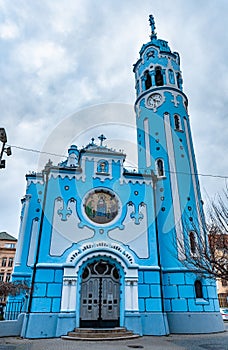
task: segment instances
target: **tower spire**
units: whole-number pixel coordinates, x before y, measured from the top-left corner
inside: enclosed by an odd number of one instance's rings
[[[149,17],[149,21],[151,28],[151,33],[150,37],[151,41],[153,39],[157,39],[157,35],[155,31],[156,27],[155,28],[155,23],[153,15],[150,15]]]

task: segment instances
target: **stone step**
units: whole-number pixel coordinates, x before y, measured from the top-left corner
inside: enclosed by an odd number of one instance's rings
[[[122,332],[120,333],[127,332],[127,329],[124,327],[115,327],[113,328],[76,328],[75,327],[74,332],[87,333],[98,333],[102,332],[109,333],[117,333]]]
[[[62,336],[62,339],[69,340],[88,340],[92,341],[117,340],[131,339],[141,337],[137,334],[132,333],[134,332],[129,331],[125,328],[119,327],[115,327],[117,328],[112,328],[108,329],[108,328],[103,329],[87,328],[77,328],[73,331],[67,333],[69,334],[65,336]]]

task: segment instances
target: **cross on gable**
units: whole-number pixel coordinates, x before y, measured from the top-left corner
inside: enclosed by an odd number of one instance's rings
[[[98,138],[100,141],[100,146],[103,146],[103,141],[107,139],[106,138],[102,133]]]

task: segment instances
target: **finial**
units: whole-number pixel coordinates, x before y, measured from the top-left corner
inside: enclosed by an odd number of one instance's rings
[[[150,38],[151,40],[153,39],[157,39],[157,35],[155,31],[156,27],[155,28],[155,23],[153,15],[150,15],[149,17],[149,21],[151,28],[151,34]]]
[[[107,139],[106,138],[102,133],[98,138],[100,141],[100,146],[103,146],[103,141]]]
[[[91,144],[94,145],[94,142],[95,140],[92,136],[91,140]]]

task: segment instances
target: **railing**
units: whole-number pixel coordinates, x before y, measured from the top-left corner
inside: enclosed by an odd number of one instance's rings
[[[13,301],[7,302],[7,303],[3,311],[2,315],[4,320],[16,320],[21,312],[22,312],[22,309],[25,302],[25,299],[24,299],[17,301]]]

